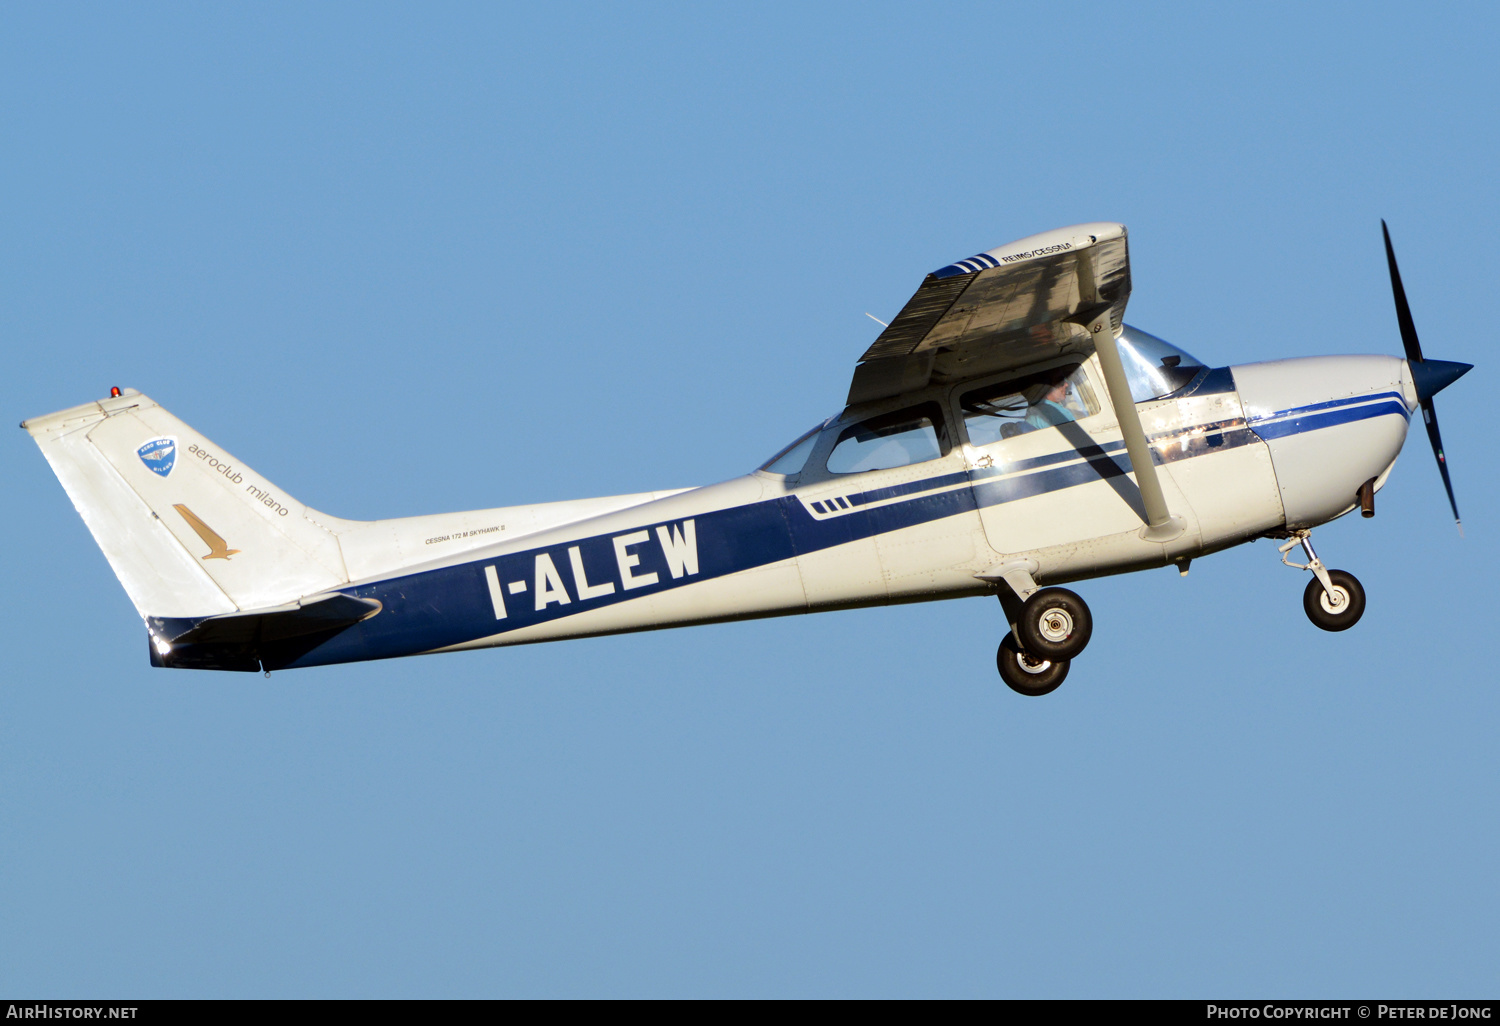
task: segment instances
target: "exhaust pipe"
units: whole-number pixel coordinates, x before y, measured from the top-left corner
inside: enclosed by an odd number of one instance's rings
[[[1372,518],[1375,514],[1374,508],[1375,478],[1371,478],[1361,485],[1357,493],[1362,518]]]

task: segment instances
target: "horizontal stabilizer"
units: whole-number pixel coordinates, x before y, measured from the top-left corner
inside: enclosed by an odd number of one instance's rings
[[[334,593],[279,607],[200,618],[148,618],[152,664],[159,667],[255,671],[281,668],[353,624],[378,614],[382,607],[378,601]]]

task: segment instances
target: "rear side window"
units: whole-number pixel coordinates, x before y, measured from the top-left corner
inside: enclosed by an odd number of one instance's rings
[[[897,468],[943,457],[951,447],[940,408],[935,402],[925,404],[872,418],[844,428],[827,459],[826,468],[830,473],[847,474]]]

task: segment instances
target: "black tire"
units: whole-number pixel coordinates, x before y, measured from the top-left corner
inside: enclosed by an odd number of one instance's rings
[[[1366,604],[1366,596],[1362,584],[1351,574],[1341,570],[1328,570],[1329,576],[1336,592],[1346,600],[1336,607],[1332,605],[1321,583],[1315,575],[1304,591],[1304,611],[1313,624],[1323,630],[1332,632],[1343,631],[1355,625],[1362,617]]]
[[[997,666],[1001,677],[1012,690],[1022,695],[1037,696],[1048,694],[1061,685],[1067,676],[1070,664],[1067,660],[1057,661],[1035,660],[1023,653],[1017,644],[1013,633],[1008,632],[999,647],[997,654]]]
[[[1016,622],[1016,632],[1021,647],[1027,652],[1053,662],[1071,660],[1081,654],[1091,638],[1092,628],[1091,612],[1082,598],[1070,590],[1054,587],[1038,590],[1024,603]]]

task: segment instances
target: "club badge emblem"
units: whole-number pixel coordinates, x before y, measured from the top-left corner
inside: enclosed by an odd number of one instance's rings
[[[148,441],[137,449],[137,453],[145,466],[158,476],[167,477],[173,469],[177,447],[177,439],[168,437],[163,437]]]

